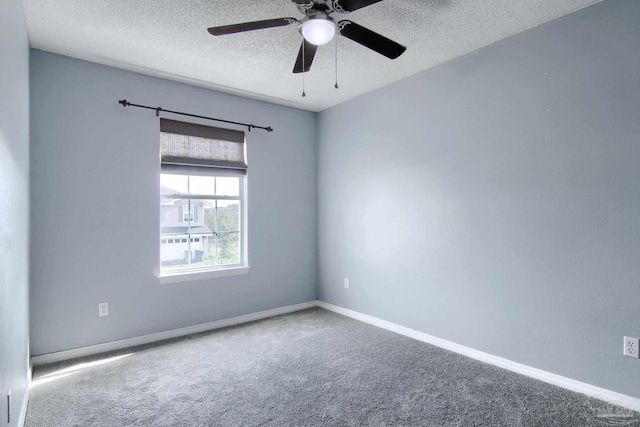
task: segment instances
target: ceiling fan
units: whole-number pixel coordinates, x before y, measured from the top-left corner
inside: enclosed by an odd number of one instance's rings
[[[318,46],[325,44],[332,40],[336,32],[390,59],[395,59],[405,52],[406,47],[349,20],[343,20],[337,21],[331,16],[333,13],[346,14],[382,1],[383,0],[291,0],[297,7],[300,12],[305,15],[301,20],[290,17],[262,20],[208,28],[208,32],[215,36],[219,36],[243,32],[298,24],[299,31],[304,38],[292,73],[304,73],[310,70],[316,51]]]

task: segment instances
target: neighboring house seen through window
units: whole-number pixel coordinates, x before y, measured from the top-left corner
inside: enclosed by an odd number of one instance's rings
[[[243,177],[225,176],[195,176],[175,174],[161,174],[161,205],[163,222],[161,220],[161,267],[163,271],[236,265],[242,264]]]

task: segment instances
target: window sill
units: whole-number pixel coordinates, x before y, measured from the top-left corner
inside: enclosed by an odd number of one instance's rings
[[[235,267],[213,270],[166,273],[158,276],[159,282],[162,284],[176,283],[213,278],[248,274],[250,267],[246,266],[241,266],[239,267]]]

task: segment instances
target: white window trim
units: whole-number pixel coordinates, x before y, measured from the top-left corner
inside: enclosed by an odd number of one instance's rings
[[[213,270],[213,269],[198,271],[191,270],[182,272],[177,272],[165,273],[158,276],[159,282],[162,284],[178,283],[190,281],[209,279],[214,278],[248,274],[250,267],[248,266],[236,266],[234,267],[227,267]]]

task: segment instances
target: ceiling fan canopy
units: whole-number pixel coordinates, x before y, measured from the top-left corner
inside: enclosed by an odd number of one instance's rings
[[[298,28],[303,40],[293,71],[295,73],[309,72],[318,46],[323,45],[331,41],[337,33],[390,59],[396,59],[405,51],[406,47],[375,32],[346,19],[335,22],[332,13],[346,14],[382,1],[383,0],[291,0],[305,17],[298,19],[290,17],[270,19],[208,28],[208,32],[215,36],[220,36],[250,31],[298,24]]]

